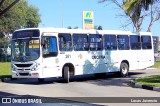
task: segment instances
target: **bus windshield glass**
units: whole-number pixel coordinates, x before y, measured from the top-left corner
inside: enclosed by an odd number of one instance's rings
[[[40,42],[38,36],[39,38],[39,31],[37,30],[28,30],[26,31],[19,31],[14,33],[12,37],[12,44],[11,49],[12,47],[12,52],[11,56],[12,61],[16,61],[20,62],[24,61],[24,62],[28,61],[32,61],[38,59],[40,55]]]
[[[22,39],[12,40],[12,60],[15,61],[30,61],[38,59],[40,55],[39,40],[38,38],[34,38],[30,39]]]

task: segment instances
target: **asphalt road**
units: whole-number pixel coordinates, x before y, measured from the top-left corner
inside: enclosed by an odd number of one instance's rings
[[[126,78],[121,78],[117,77],[113,74],[107,74],[106,76],[100,77],[98,78],[93,75],[78,76],[71,78],[71,82],[67,84],[63,82],[61,78],[52,78],[48,79],[43,83],[39,83],[37,79],[21,79],[8,81],[4,82],[0,82],[0,96],[27,96],[48,97],[52,97],[56,98],[61,97],[120,97],[118,98],[125,97],[160,97],[160,92],[147,90],[143,89],[135,88],[128,86],[128,81],[138,77],[146,76],[151,75],[160,74],[160,69],[149,69],[145,70],[141,70],[131,71],[129,72],[129,76]],[[134,106],[135,104],[127,103],[123,104],[119,104],[117,99],[117,103],[96,103],[96,101],[93,103],[100,105],[107,105],[111,106],[114,105],[116,106],[118,102],[118,105],[128,106],[129,105]],[[155,103],[151,104],[136,103],[137,106],[138,105],[150,106],[154,105],[160,105]],[[91,103],[87,103],[88,106]]]

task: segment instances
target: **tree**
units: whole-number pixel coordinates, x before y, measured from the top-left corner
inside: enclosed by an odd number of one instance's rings
[[[134,20],[134,25],[138,25],[136,26],[138,31],[140,30],[140,26],[142,23],[145,16],[149,16],[149,15],[151,16],[149,25],[147,31],[149,31],[150,33],[151,29],[151,28],[154,22],[157,22],[155,21],[159,20],[160,16],[160,9],[159,5],[158,0],[126,0],[124,3],[123,7],[127,14],[132,17],[133,22]],[[149,11],[147,15],[146,11]],[[150,12],[149,10],[150,8]]]
[[[137,10],[138,8],[140,13],[142,11],[140,11],[143,7],[145,10],[149,10],[149,7],[151,4],[152,6],[154,2],[158,2],[158,0],[125,0],[124,2],[124,6],[123,6],[125,11],[126,9],[128,13],[130,13],[137,8]]]
[[[30,27],[38,27],[38,25],[41,21],[41,20],[39,16],[41,15],[37,14],[38,10],[38,8],[35,8],[35,7],[31,5],[31,6],[28,7],[26,14],[27,14],[26,17],[26,22],[29,28]],[[27,27],[27,26],[26,25],[26,27]]]
[[[78,26],[76,26],[72,29],[78,29]]]
[[[99,27],[96,25],[94,25],[94,29],[97,29]]]
[[[5,7],[4,9],[0,11],[0,17],[10,9],[17,3],[20,1],[18,0],[14,0],[12,3],[7,6],[6,5],[6,9]],[[0,7],[4,2],[6,0],[0,0]]]
[[[124,13],[123,17],[124,16],[128,16],[126,17],[130,20],[127,23],[127,24],[121,26],[124,28],[128,27],[131,23],[132,24],[134,28],[137,32],[141,31],[143,22],[144,22],[144,19],[149,18],[150,18],[150,22],[149,20],[148,23],[147,31],[151,31],[151,28],[154,23],[155,22],[159,20],[160,18],[160,6],[158,0],[153,0],[155,1],[151,0],[123,0],[123,2],[119,2],[118,0],[99,0],[100,3],[106,2],[110,2],[113,3],[121,9]]]
[[[98,28],[98,30],[102,30],[103,29],[102,26],[99,25]]]
[[[72,27],[70,26],[68,26],[67,29],[72,29]]]
[[[78,29],[78,26],[73,27],[73,28],[70,26],[68,26],[67,29]]]
[[[97,26],[99,25],[95,25],[94,28],[96,30],[102,30],[103,29],[101,25]]]
[[[40,15],[38,11],[38,9],[33,6],[29,6],[26,0],[21,0],[13,7],[7,12],[1,16],[0,21],[0,33],[4,33],[2,34],[7,35],[11,33],[15,30],[21,28],[33,27],[37,27],[40,22],[41,22]],[[12,2],[11,0],[6,0],[8,1],[4,1],[0,8],[0,10],[2,10]]]

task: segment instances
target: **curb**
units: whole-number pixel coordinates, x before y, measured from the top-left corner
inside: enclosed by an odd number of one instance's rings
[[[149,90],[157,91],[160,92],[160,87],[154,87],[143,85],[136,83],[133,81],[129,81],[129,86],[133,87],[138,88]]]

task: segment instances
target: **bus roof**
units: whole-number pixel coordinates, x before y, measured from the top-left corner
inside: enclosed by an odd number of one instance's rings
[[[99,34],[113,34],[118,35],[116,34],[124,35],[122,34],[127,35],[151,35],[151,32],[137,32],[139,33],[136,32],[134,33],[130,31],[126,31],[116,30],[98,30],[92,29],[88,30],[82,29],[74,29],[60,28],[56,28],[50,27],[52,28],[28,28],[16,30],[16,31],[29,30],[37,30],[35,29],[40,30],[41,33],[47,32],[58,33],[81,33],[92,34],[92,33],[96,34],[94,33]]]

